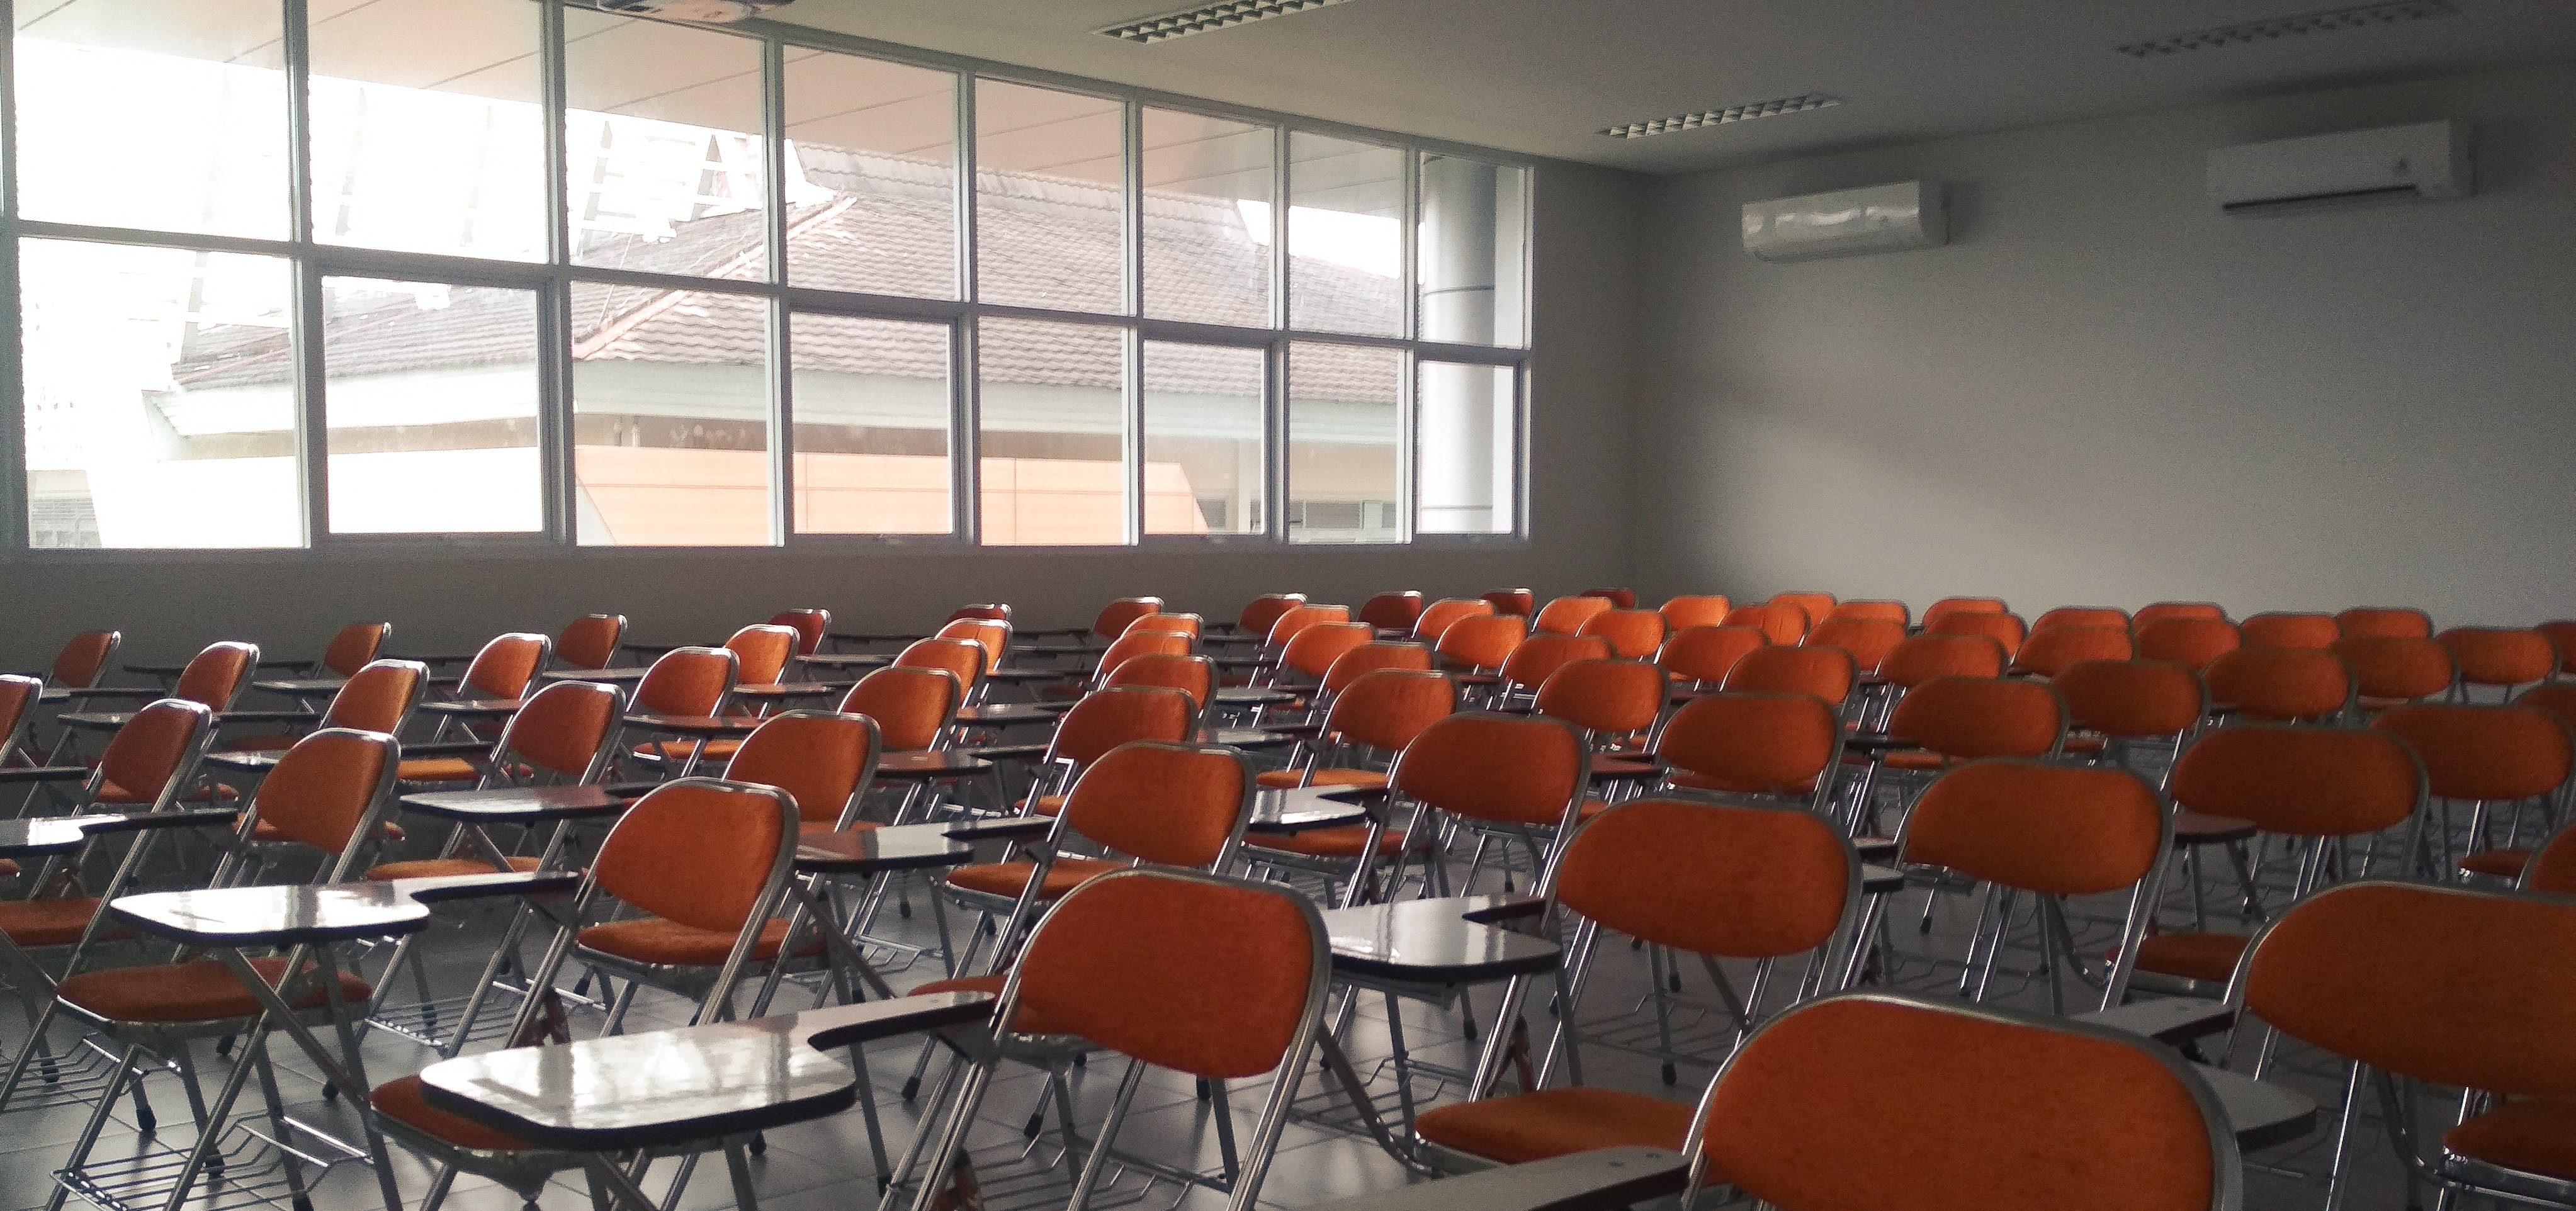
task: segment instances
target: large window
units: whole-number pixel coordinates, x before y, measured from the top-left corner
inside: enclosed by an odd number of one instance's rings
[[[725,27],[610,14],[571,0],[3,0],[15,126],[0,146],[17,189],[0,212],[0,283],[15,278],[16,446],[23,454],[6,549],[361,548],[456,536],[500,545],[678,547],[891,542],[1002,546],[1453,541],[1523,534],[1532,169],[1509,158],[883,47],[772,22]]]

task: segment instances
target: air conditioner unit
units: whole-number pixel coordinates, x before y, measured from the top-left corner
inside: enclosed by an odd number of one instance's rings
[[[2468,133],[2464,123],[2447,120],[2297,138],[2218,149],[2209,154],[2207,183],[2210,194],[2227,214],[2259,214],[2365,200],[2431,200],[2464,197],[2472,190]]]
[[[1946,243],[1946,222],[1939,183],[1920,180],[1743,204],[1743,243],[1747,252],[1765,261],[1787,261],[1936,246]]]
[[[791,0],[584,0],[589,6],[606,12],[710,23],[731,23],[783,7]]]

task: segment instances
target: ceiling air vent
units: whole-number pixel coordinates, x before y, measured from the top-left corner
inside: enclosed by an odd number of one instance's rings
[[[1096,33],[1146,45],[1342,3],[1347,0],[1231,0],[1097,29]]]
[[[1609,137],[1632,139],[1821,109],[1841,105],[1842,98],[1820,93],[1811,93],[1612,126],[1598,132]]]
[[[2256,44],[2305,35],[2359,29],[2370,29],[2454,14],[2458,11],[2451,0],[2397,0],[2386,2],[2265,19],[2162,37],[2118,46],[2116,51],[2139,60],[2211,48]]]

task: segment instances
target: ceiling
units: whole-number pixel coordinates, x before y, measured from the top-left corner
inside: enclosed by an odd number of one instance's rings
[[[2114,51],[2119,44],[2337,6],[2330,0],[1360,0],[1143,47],[1092,33],[1097,27],[1183,8],[1185,0],[799,0],[776,19],[886,41],[1322,119],[1662,174],[1843,146],[1969,133],[2180,105],[2238,95],[2482,67],[2576,60],[2576,4],[2563,0],[2448,0],[2455,12],[2430,19],[2138,60]],[[1838,107],[1628,141],[1597,134],[1604,126],[1811,92],[1843,98]]]

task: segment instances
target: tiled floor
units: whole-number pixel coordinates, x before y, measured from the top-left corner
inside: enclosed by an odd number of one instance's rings
[[[844,1211],[873,1205],[876,1189],[861,1118],[855,1112],[774,1132],[751,1165],[761,1203],[773,1211]],[[1408,1172],[1369,1140],[1306,1122],[1290,1122],[1261,1198],[1266,1205],[1289,1208],[1402,1185]],[[1214,1167],[1219,1153],[1209,1114],[1190,1082],[1159,1073],[1147,1079],[1121,1141],[1122,1149],[1196,1170]],[[41,1207],[87,1110],[84,1106],[0,1114],[0,1210]],[[1019,1127],[1042,1095],[1045,1078],[1033,1069],[1006,1067],[994,1084],[973,1142],[980,1160],[1027,1148]],[[295,1115],[355,1140],[359,1124],[345,1102],[326,1102],[313,1066],[282,1039],[274,1044],[284,1099]],[[1584,1051],[1586,1081],[1687,1100],[1707,1077],[1708,1068],[1684,1066],[1676,1086],[1663,1085],[1653,1059],[1595,1047]],[[920,1046],[902,1039],[870,1048],[869,1058],[890,1147],[899,1155],[911,1137],[917,1109],[897,1094]],[[1464,1067],[1475,1054],[1455,1009],[1408,1001],[1403,1008],[1406,1039],[1417,1058]],[[1615,940],[1605,946],[1583,1016],[1620,1012],[1639,1003],[1649,986],[1642,954]],[[1901,947],[1956,956],[1973,910],[1949,899],[1928,935],[1915,934],[1923,892],[1909,891],[1890,916]],[[2360,1178],[2350,1206],[2359,1209],[2403,1206],[2400,1173],[2373,1120],[2360,1138]],[[439,978],[451,986],[471,979],[493,934],[488,918],[459,930],[437,929],[426,943]],[[362,1164],[335,1167],[314,1193],[318,1211],[364,1211],[379,1204],[376,1186]],[[2303,1208],[2319,1205],[2321,1188],[2259,1170],[2248,1177],[2248,1207]],[[415,1070],[431,1056],[410,1041],[377,1033],[363,1047],[372,1081]],[[1098,1058],[1068,1077],[1080,1114],[1087,1123],[1105,1107],[1119,1077],[1119,1064]],[[1388,1053],[1384,1002],[1374,995],[1363,998],[1349,1042],[1363,1071]],[[193,1136],[176,1080],[165,1075],[148,1081],[164,1144],[183,1147]],[[677,1204],[682,1211],[729,1206],[735,1201],[721,1159],[709,1156]],[[456,1211],[514,1211],[519,1197],[481,1178],[462,1178],[445,1204]],[[2281,1079],[2330,1105],[2336,1083],[2325,1067],[2293,1049]],[[679,1024],[687,1008],[674,998],[646,993],[628,1026],[634,1031]],[[407,1203],[416,1207],[430,1185],[430,1170],[396,1146],[393,1164]],[[131,1100],[117,1106],[99,1155],[117,1156],[138,1146]],[[580,1211],[591,1203],[577,1174],[550,1184],[539,1201],[549,1211]],[[1148,1206],[1221,1207],[1222,1197],[1206,1191],[1182,1191],[1165,1183]],[[2255,1157],[2262,1166],[2317,1167],[2319,1149],[2313,1143]],[[907,921],[888,911],[878,933],[928,942],[928,913]],[[2044,1007],[2041,987],[2003,980],[1994,992],[2002,1003]],[[1238,1085],[1231,1095],[1245,1139],[1265,1089]],[[937,976],[933,957],[889,978],[900,989]],[[1529,1021],[1543,1042],[1548,1005],[1543,991],[1530,998]],[[25,1032],[14,1011],[0,1037],[14,1055]],[[220,1080],[224,1065],[204,1046],[200,1061],[210,1086]],[[1956,979],[1916,963],[1899,972],[1903,980]],[[645,1185],[659,1197],[674,1163],[662,1162]],[[1496,1003],[1493,989],[1479,989],[1473,1003],[1488,1016]],[[576,1034],[597,1031],[599,1018],[586,1012],[575,1017]],[[1685,983],[1705,996],[1707,981],[1693,964]],[[782,1008],[810,1003],[810,994],[791,989]],[[1325,1088],[1310,1074],[1306,1092]],[[2107,914],[2116,905],[2081,906]],[[255,1084],[243,1104],[256,1106]]]

